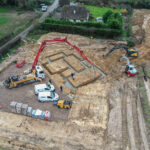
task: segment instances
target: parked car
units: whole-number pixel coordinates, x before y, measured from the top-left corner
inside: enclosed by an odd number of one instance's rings
[[[99,22],[103,23],[104,22],[103,17],[98,17],[97,16],[96,21]]]
[[[47,10],[47,6],[42,6],[42,12],[46,12]]]
[[[32,113],[32,117],[35,118],[39,119],[50,120],[51,114],[49,111],[44,111],[37,109],[35,110],[33,110]]]
[[[54,85],[50,84],[51,85],[43,84],[39,84],[34,86],[34,90],[36,95],[40,92],[53,92],[55,89]]]
[[[39,92],[38,97],[38,101],[41,102],[55,101],[59,99],[59,95],[57,93],[53,92]]]

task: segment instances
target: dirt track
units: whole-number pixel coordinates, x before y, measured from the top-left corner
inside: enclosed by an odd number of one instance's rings
[[[143,81],[143,76],[140,78],[128,78],[123,71],[125,62],[120,63],[119,60],[122,54],[121,52],[117,51],[109,56],[108,58],[104,59],[103,56],[107,51],[115,45],[121,43],[110,40],[99,40],[95,39],[91,40],[81,36],[56,33],[52,33],[42,36],[36,44],[30,44],[23,47],[19,48],[20,52],[16,55],[19,57],[25,57],[30,66],[41,42],[46,39],[50,39],[54,38],[67,36],[70,42],[78,46],[85,51],[86,56],[103,71],[108,75],[100,80],[98,80],[85,86],[79,88],[74,94],[73,106],[68,117],[68,121],[64,122],[61,121],[57,122],[48,122],[11,114],[0,112],[0,146],[12,149],[36,149],[40,150],[44,149],[61,150],[105,150],[149,150],[149,135],[150,130],[148,129],[144,119],[142,107],[141,103],[142,101],[141,91],[139,85],[139,81]],[[140,29],[142,33],[147,33],[142,37],[145,37],[141,44],[136,46],[140,53],[140,58],[131,60],[132,63],[136,65],[142,65],[148,62],[150,58],[149,51],[149,44],[148,40],[150,36],[149,32],[143,32],[143,25],[147,31],[149,28],[149,16],[147,15],[147,11],[143,10],[140,11],[136,10],[133,16],[133,22],[137,20],[134,17],[144,15],[146,23],[143,22],[143,18],[139,19],[140,25],[138,29]],[[146,84],[147,94],[148,96],[150,87],[149,80]],[[55,46],[50,50],[54,50],[63,48],[62,45],[55,47]],[[137,33],[135,37],[139,36]],[[42,59],[41,55],[40,59]]]

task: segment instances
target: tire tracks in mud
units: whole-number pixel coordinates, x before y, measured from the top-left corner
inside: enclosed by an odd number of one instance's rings
[[[139,122],[139,126],[141,135],[141,139],[143,144],[143,149],[141,150],[149,150],[149,146],[146,134],[146,126],[143,114],[142,109],[142,108],[140,100],[140,95],[138,95],[137,106],[138,118]]]
[[[109,119],[107,135],[107,142],[108,146],[105,147],[105,150],[111,150],[113,149],[118,150],[122,149],[123,150],[131,149],[129,150],[149,150],[149,147],[147,139],[145,122],[143,116],[143,114],[140,101],[140,93],[138,89],[137,91],[138,85],[137,79],[133,80],[133,79],[123,83],[122,85],[118,84],[117,85],[113,90],[115,89],[115,92],[113,91],[110,98],[109,99],[111,106],[113,103],[113,107],[111,110],[109,115]],[[121,130],[120,129],[120,128],[117,129],[114,127],[118,125],[116,124],[122,125]],[[120,117],[119,113],[121,110],[121,117]],[[110,134],[115,134],[117,136],[113,136]],[[113,123],[109,122],[113,119]],[[114,92],[115,93],[117,94],[115,96]],[[122,106],[120,108],[119,104],[120,105]],[[117,135],[121,134],[118,137]],[[121,141],[118,139],[121,138]],[[115,131],[112,130],[116,130],[116,133],[115,132]]]
[[[138,133],[139,133],[138,126],[137,114],[136,111],[135,98],[134,94],[136,94],[131,90],[133,89],[129,90],[128,90],[126,94],[127,108],[127,125],[129,138],[131,150],[140,150],[139,145],[139,140],[138,140],[140,136]],[[127,87],[128,88],[132,86],[133,85],[128,84]]]
[[[149,78],[146,82],[144,79],[144,83],[147,95],[149,105],[150,107],[150,90],[149,86],[150,88],[149,84],[150,86]]]
[[[127,126],[129,138],[130,146],[131,150],[149,150],[149,146],[147,140],[146,131],[145,122],[143,117],[143,113],[141,107],[141,105],[139,97],[140,92],[137,90],[136,90],[138,87],[138,82],[132,81],[129,82],[125,84],[127,84],[125,89],[127,105]]]
[[[129,143],[128,139],[127,124],[127,104],[126,97],[126,93],[123,93],[122,96],[122,149],[125,150],[126,150],[127,144]],[[128,88],[126,87],[128,86],[124,85],[124,89]]]

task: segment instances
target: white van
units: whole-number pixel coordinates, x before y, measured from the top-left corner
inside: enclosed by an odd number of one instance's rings
[[[51,84],[49,87],[47,84],[37,84],[39,85],[35,85],[34,88],[35,94],[38,94],[40,92],[53,92],[55,89],[54,85]]]
[[[59,95],[57,93],[53,92],[39,92],[38,97],[38,101],[41,102],[55,101],[59,99]]]

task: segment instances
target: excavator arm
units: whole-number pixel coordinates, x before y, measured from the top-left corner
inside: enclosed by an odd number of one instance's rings
[[[105,56],[105,58],[109,56],[112,52],[118,49],[125,50],[126,50],[126,55],[128,55],[128,47],[126,46],[116,46],[111,49],[110,50]]]
[[[121,56],[123,57],[119,60],[122,62],[124,58],[127,62],[126,61],[126,65],[130,66],[128,65],[130,65],[130,61],[128,57],[124,56]]]

